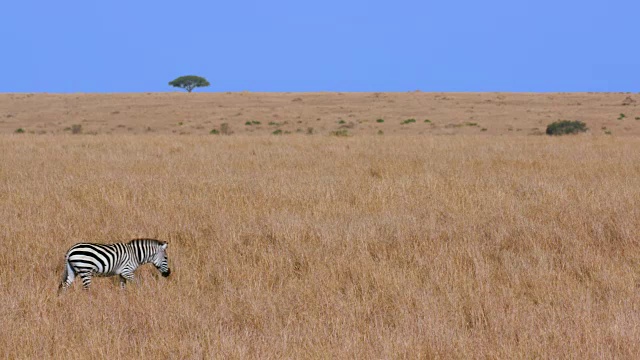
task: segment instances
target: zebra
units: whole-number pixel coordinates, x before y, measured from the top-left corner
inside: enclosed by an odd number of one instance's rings
[[[168,243],[154,239],[134,239],[127,243],[104,244],[84,243],[79,243],[71,247],[66,253],[64,274],[59,288],[58,293],[71,285],[77,274],[81,277],[84,289],[88,290],[91,283],[92,276],[108,276],[119,275],[121,289],[125,286],[126,282],[134,279],[134,272],[140,265],[151,263],[158,269],[163,277],[168,277],[171,272],[168,263],[166,251]]]

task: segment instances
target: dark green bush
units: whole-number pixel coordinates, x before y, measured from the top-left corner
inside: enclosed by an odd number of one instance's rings
[[[575,121],[561,120],[548,125],[546,131],[546,135],[556,135],[575,134],[588,131],[585,123],[580,121]]]

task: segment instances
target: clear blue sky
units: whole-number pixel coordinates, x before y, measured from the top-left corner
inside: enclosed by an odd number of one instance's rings
[[[0,6],[0,92],[135,92],[178,91],[166,84],[179,75],[195,74],[206,77],[213,86],[200,91],[459,91],[640,91],[640,0],[514,0],[362,1],[358,0],[290,1],[160,1],[134,0],[84,1],[4,0]]]

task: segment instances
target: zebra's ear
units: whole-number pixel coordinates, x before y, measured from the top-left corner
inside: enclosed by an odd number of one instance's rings
[[[168,245],[169,244],[165,242],[165,244],[164,242],[161,246],[162,250],[166,250],[166,249]]]

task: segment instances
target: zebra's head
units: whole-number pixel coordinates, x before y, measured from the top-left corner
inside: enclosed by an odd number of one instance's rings
[[[154,265],[160,272],[163,277],[167,277],[170,275],[171,271],[168,265],[168,260],[166,252],[167,247],[169,243],[160,240],[159,245],[151,261]]]

